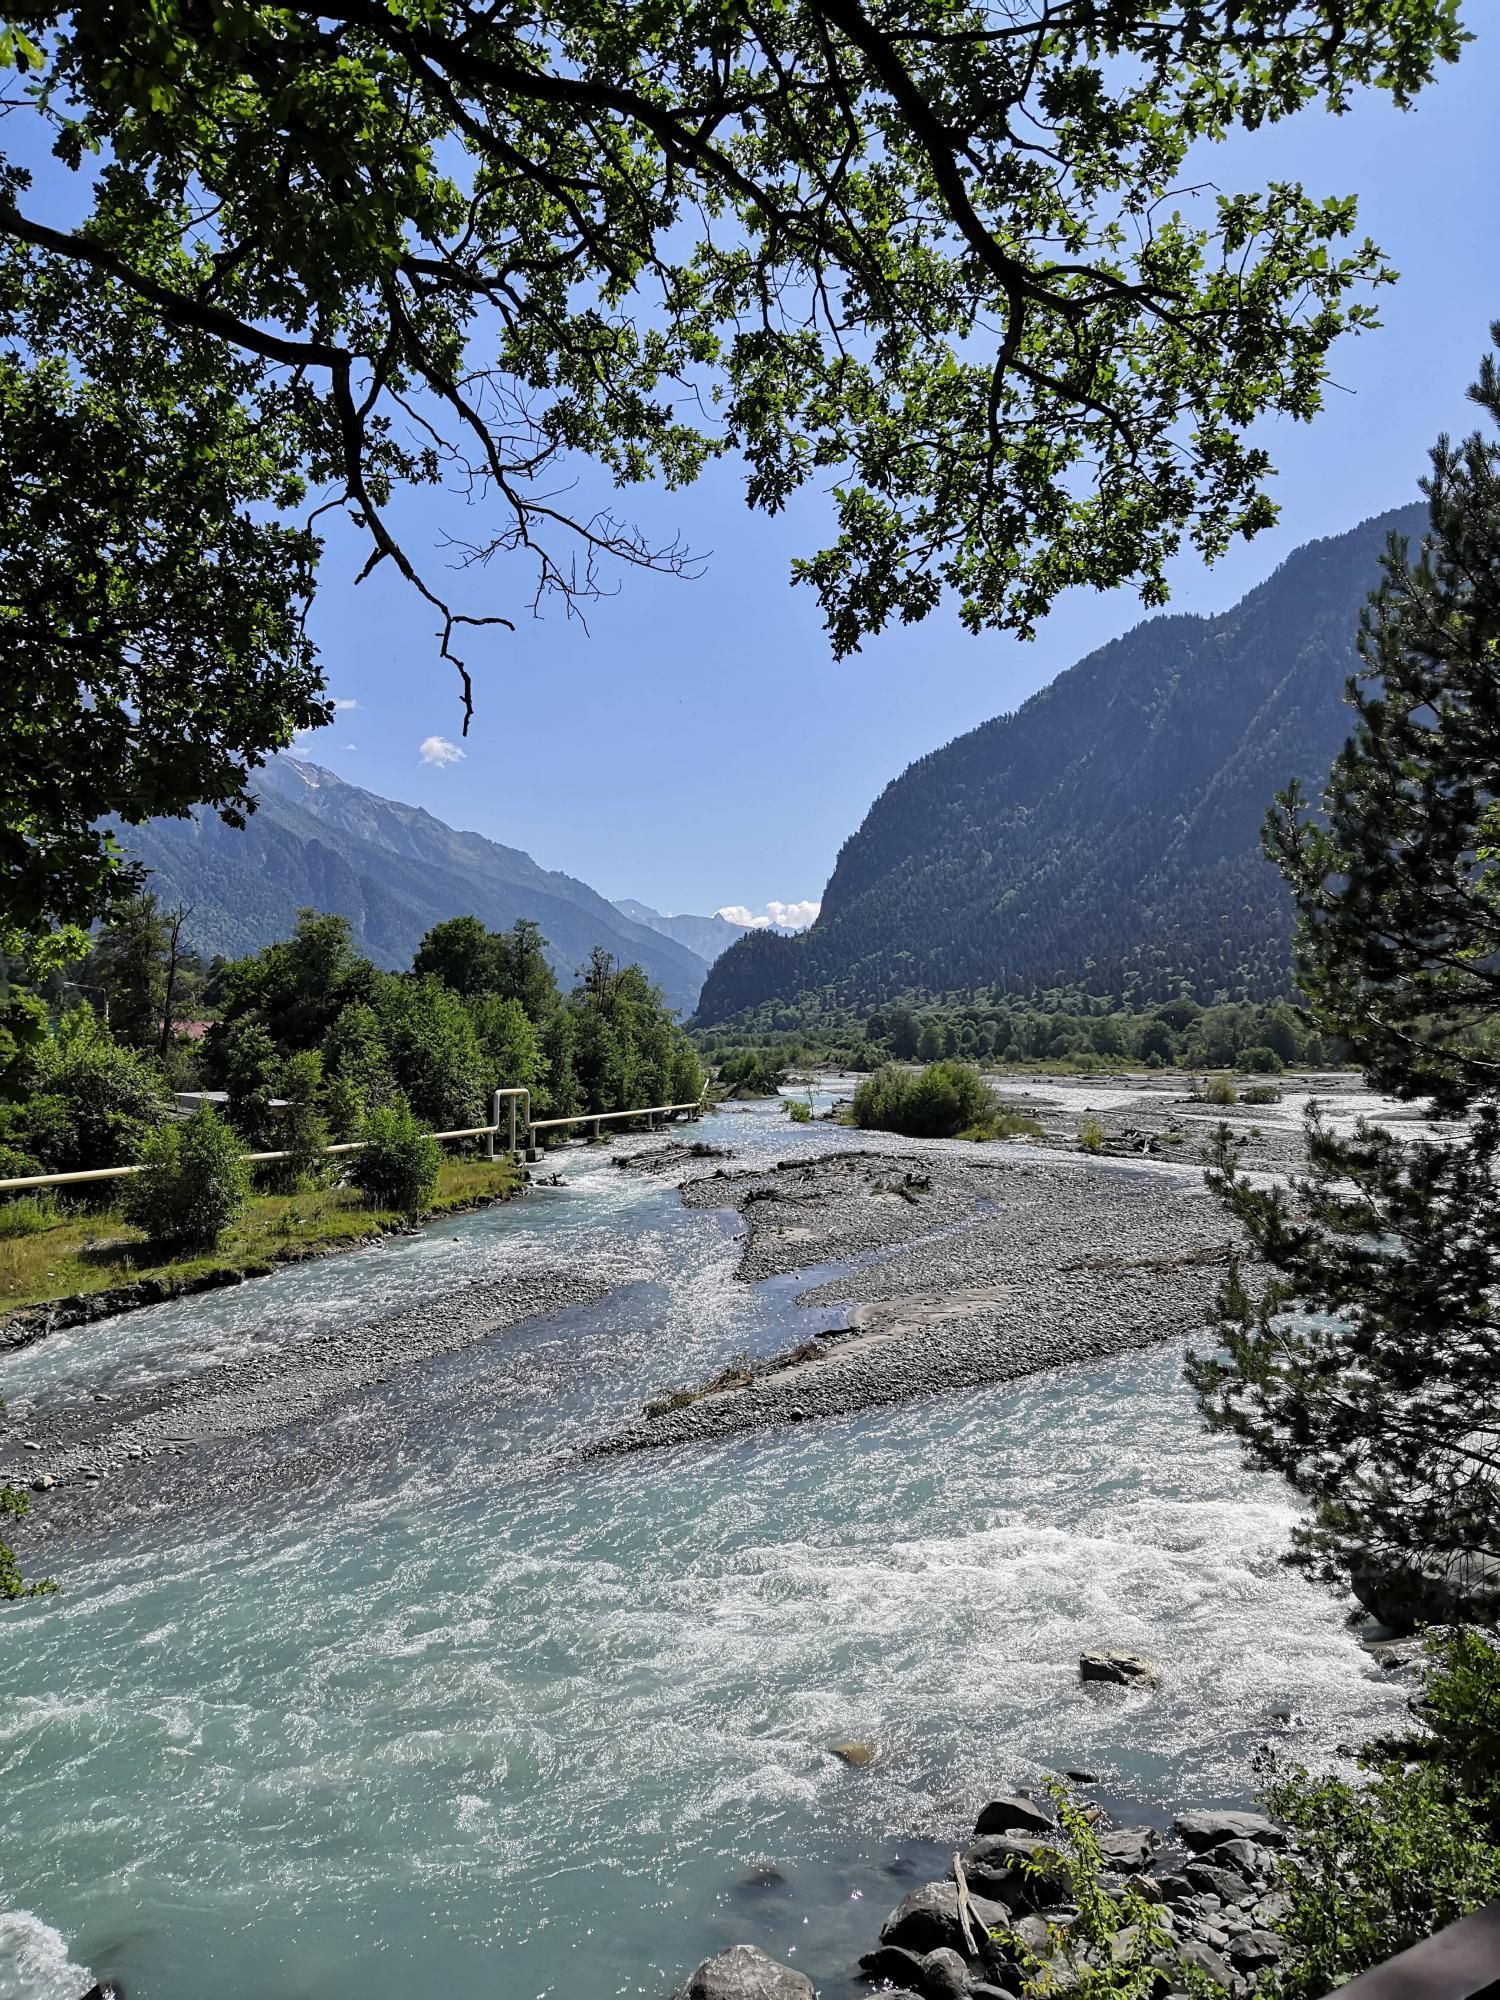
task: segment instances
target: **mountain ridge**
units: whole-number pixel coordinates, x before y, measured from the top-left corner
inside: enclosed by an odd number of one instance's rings
[[[1142,1004],[1188,989],[1197,997],[1269,998],[1289,985],[1290,906],[1283,885],[1259,851],[1259,826],[1275,793],[1294,775],[1319,788],[1353,721],[1342,691],[1354,667],[1357,621],[1389,532],[1420,535],[1426,512],[1416,504],[1302,545],[1226,612],[1154,616],[1084,657],[1023,703],[917,760],[886,786],[839,852],[815,925],[792,939],[743,938],[710,969],[696,1018],[707,1027],[759,1006],[861,1007],[900,997],[994,987],[1018,993],[1066,987]]]
[[[288,934],[297,909],[308,905],[349,918],[358,947],[383,967],[405,966],[430,925],[454,915],[476,914],[492,928],[507,928],[521,916],[540,923],[554,968],[566,985],[596,944],[641,965],[678,1011],[691,1012],[706,969],[705,962],[672,939],[631,920],[590,886],[560,871],[545,869],[524,851],[447,825],[423,808],[384,798],[308,760],[283,754],[254,774],[258,804],[243,830],[228,827],[212,813],[115,829],[125,852],[150,870],[150,885],[165,901],[189,904],[188,936],[205,955],[240,956]]]
[[[705,961],[705,965],[711,964],[747,930],[747,926],[733,923],[717,912],[707,917],[689,914],[666,915],[635,898],[614,899],[614,907],[627,918],[672,939]]]

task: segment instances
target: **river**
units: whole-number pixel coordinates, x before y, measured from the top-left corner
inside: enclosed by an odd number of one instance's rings
[[[1201,1430],[1173,1349],[708,1449],[590,1460],[577,1451],[665,1385],[698,1378],[738,1350],[769,1351],[840,1315],[795,1307],[808,1278],[740,1285],[737,1216],[682,1209],[674,1192],[610,1166],[606,1148],[565,1154],[567,1187],[235,1289],[55,1336],[0,1363],[0,1389],[17,1413],[398,1308],[539,1259],[606,1270],[619,1283],[606,1302],[532,1321],[362,1393],[339,1412],[333,1474],[314,1477],[285,1431],[239,1445],[227,1494],[131,1513],[47,1549],[66,1590],[1,1614],[0,2000],[78,2000],[91,1974],[118,1974],[131,2000],[372,2000],[495,1992],[514,2000],[667,1994],[698,1959],[740,1938],[765,1945],[841,2000],[887,1906],[941,1862],[988,1792],[1068,1764],[1098,1771],[1109,1794],[1150,1808],[1242,1800],[1250,1751],[1295,1710],[1295,1752],[1315,1756],[1377,1724],[1398,1700],[1345,1629],[1340,1604],[1277,1564],[1296,1512],[1286,1491]],[[771,1107],[718,1114],[695,1129],[749,1163],[830,1146],[827,1128],[791,1126]],[[1137,1646],[1163,1661],[1166,1685],[1151,1699],[1079,1687],[1077,1653],[1096,1642]],[[852,1770],[830,1752],[843,1737],[877,1742],[877,1762]]]

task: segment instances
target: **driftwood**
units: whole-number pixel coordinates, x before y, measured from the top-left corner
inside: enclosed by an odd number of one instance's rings
[[[958,1914],[966,1949],[966,1955],[971,1958],[978,1957],[978,1948],[971,1919],[972,1915],[967,1882],[961,1855],[955,1851],[953,1858],[953,1873],[956,1885]]]

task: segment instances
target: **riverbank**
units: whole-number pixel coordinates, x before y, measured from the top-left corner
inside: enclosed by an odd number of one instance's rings
[[[543,1268],[509,1274],[499,1283],[479,1283],[407,1312],[318,1332],[141,1388],[29,1412],[23,1430],[0,1440],[0,1483],[25,1484],[50,1494],[77,1487],[90,1497],[109,1482],[112,1500],[124,1475],[152,1471],[156,1462],[214,1442],[237,1440],[315,1415],[410,1368],[537,1317],[606,1297],[612,1283],[571,1270]]]
[[[820,1333],[769,1365],[734,1368],[702,1385],[664,1383],[643,1417],[604,1443],[607,1452],[691,1444],[986,1385],[1186,1337],[1200,1330],[1236,1240],[1233,1226],[1200,1183],[1078,1160],[1018,1156],[972,1164],[947,1151],[838,1152],[813,1161],[788,1159],[769,1172],[726,1172],[685,1182],[681,1196],[688,1207],[733,1205],[748,1224],[739,1276],[754,1281],[857,1258],[856,1268],[810,1285],[799,1301],[809,1307],[851,1304],[848,1327]]]
[[[350,1186],[292,1195],[256,1194],[212,1251],[157,1257],[141,1234],[128,1228],[116,1210],[74,1210],[33,1235],[0,1238],[0,1353],[61,1330],[265,1276],[280,1266],[349,1253],[414,1227],[411,1217],[372,1207]],[[467,1212],[511,1199],[524,1191],[525,1175],[510,1160],[443,1159],[434,1200],[417,1222]]]

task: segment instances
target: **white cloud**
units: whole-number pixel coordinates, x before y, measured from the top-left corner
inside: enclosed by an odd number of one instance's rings
[[[438,766],[447,766],[463,759],[466,754],[460,746],[440,735],[431,735],[419,745],[419,758],[423,763]]]
[[[775,928],[798,930],[811,926],[819,914],[820,903],[812,900],[788,902],[771,899],[759,914],[742,905],[723,906],[715,913],[730,922],[748,928]]]
[[[356,699],[350,698],[338,698],[333,700],[332,707],[335,712],[347,712],[359,709],[360,705]]]

